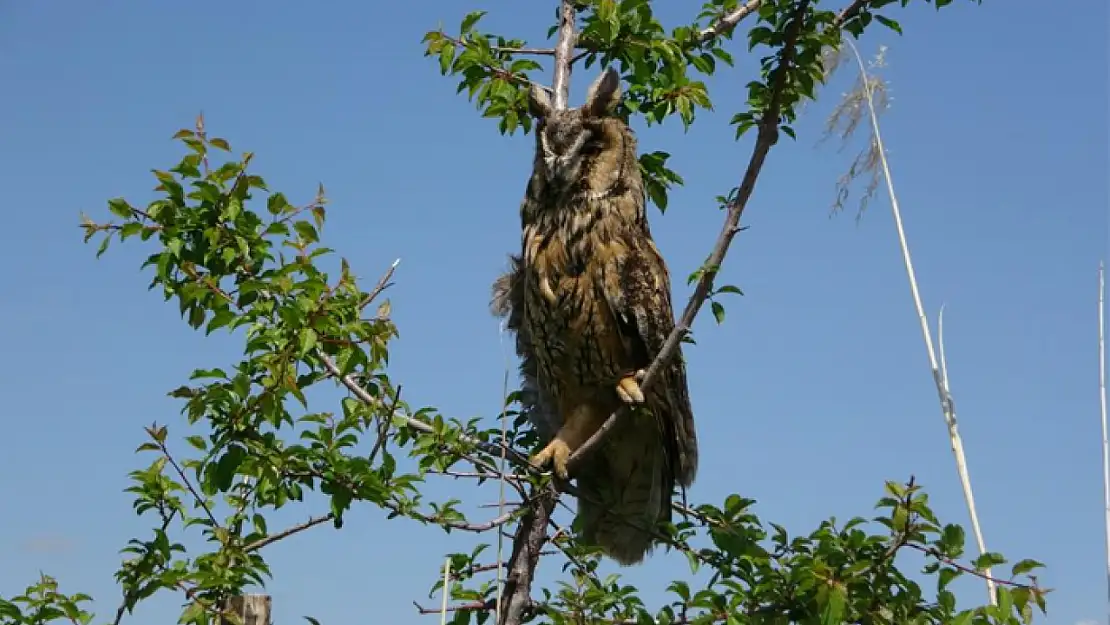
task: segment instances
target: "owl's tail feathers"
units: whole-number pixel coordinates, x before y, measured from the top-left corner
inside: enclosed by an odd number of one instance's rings
[[[659,522],[671,520],[670,500],[673,484],[658,442],[647,442],[649,431],[642,430],[638,432],[615,433],[611,439],[620,440],[619,444],[605,445],[579,472],[577,483],[581,495],[578,500],[578,520],[583,542],[600,548],[605,555],[626,566],[640,563],[654,548],[656,541],[653,533]]]

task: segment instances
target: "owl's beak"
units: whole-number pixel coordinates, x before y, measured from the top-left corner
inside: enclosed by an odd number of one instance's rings
[[[547,162],[547,171],[549,179],[561,185],[568,183],[573,175],[574,166],[573,159],[565,155],[560,155]]]

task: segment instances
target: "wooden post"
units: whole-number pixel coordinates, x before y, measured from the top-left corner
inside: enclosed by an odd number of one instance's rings
[[[271,609],[272,601],[270,595],[260,594],[248,594],[230,598],[226,604],[229,611],[239,616],[243,625],[271,625]],[[221,625],[232,625],[231,621],[226,618],[222,620]]]

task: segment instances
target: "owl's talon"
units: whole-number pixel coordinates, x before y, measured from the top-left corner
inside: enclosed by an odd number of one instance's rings
[[[628,404],[636,404],[645,402],[645,398],[643,393],[636,378],[641,372],[636,373],[625,377],[620,380],[616,387],[616,391],[619,398],[624,402]]]
[[[530,463],[536,468],[541,469],[550,461],[556,474],[562,479],[567,480],[569,475],[567,465],[571,452],[569,446],[563,441],[556,438],[549,443],[545,448],[530,458]]]

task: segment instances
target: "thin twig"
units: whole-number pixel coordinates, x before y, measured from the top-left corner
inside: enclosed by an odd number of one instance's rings
[[[501,418],[501,438],[500,473],[502,477],[499,483],[499,494],[498,498],[499,512],[503,512],[505,503],[505,481],[507,473],[507,435],[509,396],[509,390],[510,360],[505,349],[505,333],[504,322],[499,335],[500,345],[504,359],[504,371],[502,387]],[[500,614],[503,596],[503,572],[504,538],[500,531],[497,536],[496,555],[496,609],[495,614]]]
[[[369,394],[351,374],[343,375],[334,361],[322,351],[317,349],[315,354],[325,368],[345,387],[361,401],[372,406],[380,405],[381,401]],[[488,454],[495,456],[499,454],[504,447],[511,462],[521,467],[529,466],[527,459],[520,452],[502,445],[493,444],[463,434],[458,437],[459,441],[477,448]],[[403,420],[408,427],[421,432],[429,434],[434,433],[434,429],[428,424],[398,411],[393,416]],[[488,465],[495,475],[497,471],[495,466]]]
[[[206,515],[215,528],[221,527],[207,503],[197,490],[181,468],[172,456],[166,444],[159,440],[157,443],[163,455],[175,471],[195,500],[201,507],[205,511]],[[152,428],[147,428],[147,433],[153,433],[153,425]]]
[[[414,601],[413,604],[422,615],[458,612],[479,611],[488,610],[492,608],[489,602],[481,602],[477,601],[438,608],[426,608]]]
[[[403,512],[399,506],[387,501],[379,504],[386,508],[403,515],[447,528],[476,533],[482,533],[501,526],[512,520],[515,510],[503,514],[487,522],[479,524],[442,520],[414,511]]]
[[[394,261],[383,275],[375,286],[359,304],[359,310],[363,309],[373,301],[387,288],[392,285],[389,282],[401,260],[399,257]]]
[[[391,404],[386,414],[379,418],[378,437],[368,457],[368,464],[372,465],[379,451],[384,448],[390,426],[395,415],[401,392],[401,385],[398,385],[392,397]]]
[[[993,577],[989,573],[990,569],[985,569],[981,571],[958,562],[941,554],[936,548],[932,546],[913,543],[906,543],[904,546],[920,552],[962,572],[988,581],[994,584],[1006,586],[1013,588],[1021,588],[1028,589],[1037,587],[1017,582]]]
[[[520,481],[527,480],[525,476],[508,473],[487,473],[476,471],[462,471],[429,469],[426,473],[456,478],[487,479],[502,479]],[[499,500],[499,503],[488,504],[492,507],[496,507],[502,505]]]
[[[699,44],[704,44],[730,32],[735,29],[738,23],[752,13],[758,10],[762,4],[762,0],[751,0],[729,13],[725,14],[710,26],[702,30],[698,40]]]
[[[255,541],[245,546],[244,551],[248,553],[261,549],[273,543],[284,539],[290,536],[334,519],[334,513],[329,513],[319,517],[314,517],[303,523],[298,524],[277,533]]]

